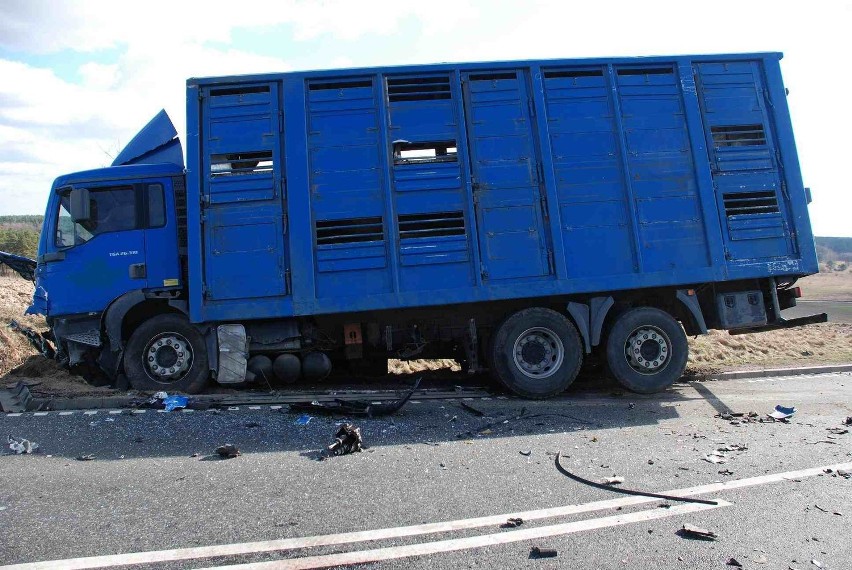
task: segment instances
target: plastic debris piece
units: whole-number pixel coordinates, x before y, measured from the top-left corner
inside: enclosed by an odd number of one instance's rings
[[[726,463],[726,459],[722,456],[713,454],[707,454],[702,458],[706,461],[715,464],[722,464]]]
[[[93,454],[87,454],[76,457],[76,460],[81,461],[91,461],[95,459],[95,455]]]
[[[406,394],[394,401],[378,403],[359,401],[350,401],[338,399],[333,402],[321,403],[317,401],[307,402],[298,402],[289,404],[289,411],[298,412],[296,411],[333,415],[378,417],[393,414],[400,410],[410,399],[418,388],[422,379],[418,378]]]
[[[237,447],[233,444],[227,443],[218,447],[217,447],[215,451],[221,458],[226,459],[234,458],[241,455],[241,453]]]
[[[531,455],[532,451],[530,450],[521,450],[523,451],[519,451],[519,452],[521,455],[529,457]]]
[[[844,421],[844,425],[848,425],[852,426],[852,416],[847,416]]]
[[[727,468],[719,471],[718,470],[718,474],[725,475],[729,476],[734,474],[734,472]]]
[[[163,398],[162,402],[166,411],[170,412],[176,409],[183,409],[187,407],[189,403],[189,398],[186,396],[167,396],[169,397]]]
[[[714,540],[719,536],[714,532],[689,524],[684,524],[682,528],[677,532],[681,537],[703,540]]]
[[[849,471],[844,469],[837,469],[836,471],[836,475],[842,477],[846,479],[848,479],[852,478],[852,472]]]
[[[810,563],[819,568],[821,568],[823,567],[822,563],[814,559],[812,559]]]
[[[729,444],[731,445],[726,445],[718,448],[717,451],[719,452],[742,451],[748,450],[747,446],[740,444]]]
[[[507,518],[507,521],[500,526],[503,528],[515,528],[521,526],[524,522],[522,518],[515,517]]]
[[[725,564],[729,566],[742,567],[742,564],[736,559],[732,557],[729,557]]]
[[[607,477],[602,480],[603,485],[618,485],[624,483],[625,480],[624,477],[618,476],[614,476],[610,477]]]
[[[295,424],[295,425],[302,426],[307,426],[310,422],[310,421],[314,419],[313,416],[311,416],[307,414],[303,414],[296,419]]]
[[[557,557],[558,553],[556,549],[544,548],[535,546],[530,549],[530,558],[550,558]]]
[[[797,410],[795,407],[785,407],[780,405],[776,405],[775,410],[768,415],[777,420],[784,420],[789,418],[794,415]]]
[[[336,456],[349,454],[362,451],[363,447],[363,442],[360,429],[352,424],[343,424],[335,434],[335,441],[326,448],[327,454]]]
[[[19,455],[22,454],[31,454],[38,449],[39,445],[38,443],[23,438],[19,438],[9,435],[7,438],[8,445],[10,450]]]

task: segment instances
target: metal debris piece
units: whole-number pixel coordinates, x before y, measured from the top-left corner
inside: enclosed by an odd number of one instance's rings
[[[96,458],[94,454],[87,454],[76,457],[76,460],[81,461],[92,461]]]
[[[524,522],[522,518],[512,517],[507,519],[507,521],[500,526],[503,528],[515,528],[521,526]]]
[[[613,476],[611,477],[607,477],[602,480],[602,484],[607,485],[619,485],[625,482],[624,477],[618,476]]]
[[[535,546],[530,549],[530,558],[548,558],[557,557],[558,553],[556,549],[544,548]]]
[[[241,455],[241,453],[237,447],[233,444],[227,443],[218,447],[217,447],[215,451],[221,458],[226,459],[234,458]]]
[[[776,420],[785,420],[789,418],[794,415],[797,410],[795,407],[785,407],[780,405],[776,405],[775,410],[768,415]]]
[[[32,401],[32,397],[28,386],[22,381],[18,381],[16,384],[4,390],[0,390],[0,412],[26,412]]]
[[[19,438],[9,435],[7,438],[8,445],[10,450],[19,455],[22,454],[31,454],[39,448],[39,444],[23,438]]]
[[[351,416],[357,416],[378,417],[392,414],[397,412],[407,403],[419,386],[422,378],[418,378],[413,386],[404,396],[397,400],[383,403],[376,403],[361,401],[350,401],[337,399],[332,402],[321,403],[316,401],[310,402],[299,402],[289,404],[289,411],[295,411],[311,412],[319,414]]]
[[[742,564],[736,559],[732,557],[729,557],[725,564],[729,566],[742,567]]]
[[[329,454],[336,456],[348,454],[362,451],[363,443],[360,428],[348,423],[342,425],[335,434],[335,441],[325,449]]]
[[[715,540],[718,536],[715,532],[708,530],[689,524],[684,524],[682,528],[678,532],[679,535],[686,538],[690,538],[702,540]]]
[[[47,358],[52,359],[56,356],[56,351],[48,338],[43,334],[38,332],[31,328],[21,324],[14,320],[10,320],[8,324],[10,328],[26,337],[32,346]]]

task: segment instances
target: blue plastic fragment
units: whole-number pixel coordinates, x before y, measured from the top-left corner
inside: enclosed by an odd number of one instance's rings
[[[303,414],[296,419],[295,424],[295,425],[304,426],[308,425],[313,418],[312,416],[305,414]]]
[[[776,405],[775,410],[769,415],[775,419],[785,419],[791,417],[796,411],[796,407],[785,407],[780,405]]]
[[[170,396],[162,400],[166,411],[170,412],[176,409],[181,409],[186,408],[189,402],[189,398],[186,396]]]

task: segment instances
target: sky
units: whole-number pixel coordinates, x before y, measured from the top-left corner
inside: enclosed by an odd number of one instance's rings
[[[377,0],[175,1],[118,2],[114,1],[58,2],[47,0],[0,0],[0,214],[43,214],[51,182],[60,174],[105,166],[152,116],[165,107],[184,140],[186,78],[192,77],[331,68],[467,61],[783,51],[782,67],[805,184],[812,188],[811,220],[816,235],[852,236],[852,194],[847,169],[852,161],[850,97],[852,86],[849,58],[852,54],[852,0],[789,1],[717,0],[711,3],[661,0],[546,1],[456,0],[381,1]]]

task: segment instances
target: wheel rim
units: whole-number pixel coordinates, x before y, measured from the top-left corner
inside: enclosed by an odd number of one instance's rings
[[[564,360],[565,352],[563,344],[559,336],[549,329],[541,327],[533,327],[520,334],[514,344],[513,355],[515,365],[526,377],[541,379],[549,377],[556,373]]]
[[[671,359],[671,341],[664,331],[657,327],[646,325],[632,330],[625,343],[625,356],[629,364],[633,369],[641,374],[648,375],[657,374],[667,366]]]
[[[191,367],[192,361],[192,354],[191,345],[183,335],[173,332],[165,332],[154,337],[146,346],[142,356],[144,368],[149,377],[159,383],[168,384],[176,382],[183,378]]]

